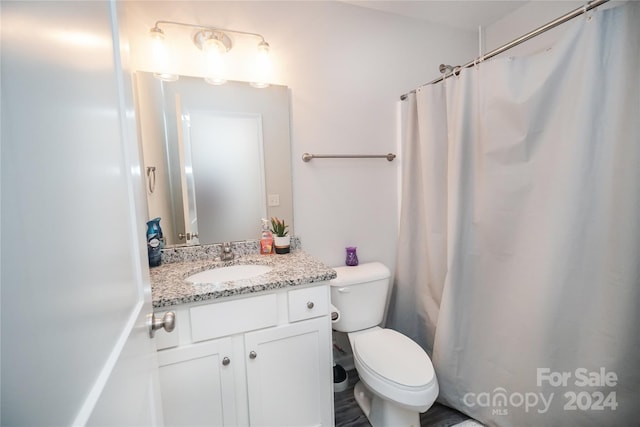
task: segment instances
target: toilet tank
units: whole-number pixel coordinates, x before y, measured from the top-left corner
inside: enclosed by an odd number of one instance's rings
[[[333,329],[343,332],[353,332],[377,326],[382,322],[385,310],[390,279],[390,271],[386,266],[378,262],[360,264],[356,266],[345,266],[333,268],[337,273],[337,277],[330,281],[331,289],[331,302],[340,312],[340,318],[332,324]]]

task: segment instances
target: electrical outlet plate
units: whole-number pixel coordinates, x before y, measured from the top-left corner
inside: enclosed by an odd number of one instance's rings
[[[278,206],[280,205],[279,194],[269,194],[268,197],[268,206],[273,207]]]

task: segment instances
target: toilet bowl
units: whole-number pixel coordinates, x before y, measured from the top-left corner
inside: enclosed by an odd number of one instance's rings
[[[354,390],[354,396],[373,427],[402,426],[412,426],[416,427],[420,425],[419,414],[429,409],[435,400],[439,391],[437,379],[431,362],[425,351],[411,339],[396,331],[379,327],[383,317],[389,285],[390,272],[382,263],[369,263],[353,267],[334,267],[339,276],[331,281],[331,292],[332,304],[337,307],[341,314],[340,320],[332,325],[336,331],[347,332],[353,352],[354,363],[360,379]]]

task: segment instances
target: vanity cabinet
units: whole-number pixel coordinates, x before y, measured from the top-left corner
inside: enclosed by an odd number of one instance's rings
[[[173,333],[158,332],[157,341],[162,400],[166,425],[265,426],[333,426],[332,344],[329,311],[329,288],[326,282],[307,287],[282,290],[217,302],[176,306],[176,329]]]

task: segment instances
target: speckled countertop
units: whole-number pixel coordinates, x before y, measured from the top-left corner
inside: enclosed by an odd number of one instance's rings
[[[217,261],[210,259],[166,263],[150,269],[152,290],[153,308],[159,308],[168,307],[180,304],[211,300],[227,297],[289,287],[330,280],[336,277],[336,272],[303,251],[298,249],[283,255],[269,255],[249,254],[238,256],[232,261]],[[235,265],[239,264],[254,264],[271,266],[272,270],[262,275],[242,280],[208,284],[193,284],[185,280],[190,275],[213,268]]]

